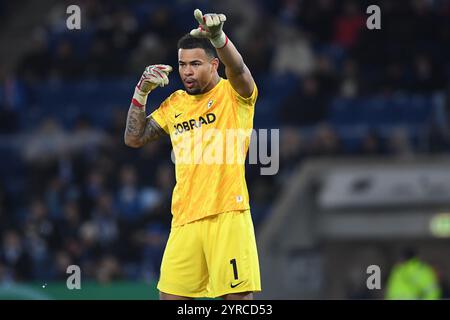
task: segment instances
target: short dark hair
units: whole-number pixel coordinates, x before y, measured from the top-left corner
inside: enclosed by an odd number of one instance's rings
[[[216,51],[215,49],[207,38],[197,38],[192,36],[188,33],[179,39],[177,46],[177,49],[192,49],[199,48],[204,49],[205,53],[212,58],[216,58],[217,56]]]

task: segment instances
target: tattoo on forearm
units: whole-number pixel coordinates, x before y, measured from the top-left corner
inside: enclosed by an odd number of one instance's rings
[[[144,130],[146,122],[146,115],[145,110],[139,108],[131,104],[128,114],[127,118],[126,133],[131,136],[135,136],[140,137],[142,134]]]
[[[155,140],[161,136],[165,134],[165,132],[152,117],[146,118],[145,110],[139,108],[131,104],[128,114],[127,119],[126,130],[125,134],[128,139],[133,141],[136,146],[141,146],[147,143]]]
[[[153,141],[160,137],[160,136],[164,135],[165,132],[152,117],[148,117],[147,120],[143,136],[142,135],[142,140],[144,144],[148,142]]]

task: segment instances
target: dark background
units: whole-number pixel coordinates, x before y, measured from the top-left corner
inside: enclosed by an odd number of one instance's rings
[[[154,283],[158,276],[160,261],[170,227],[170,202],[174,179],[174,169],[170,157],[170,142],[167,137],[138,150],[125,147],[123,137],[126,115],[134,87],[146,65],[164,63],[174,67],[169,86],[152,92],[148,101],[148,111],[154,110],[163,99],[181,86],[176,70],[177,62],[176,41],[196,26],[192,11],[198,7],[204,12],[220,12],[228,15],[224,30],[237,47],[256,80],[259,90],[254,122],[255,128],[280,128],[280,171],[275,176],[261,176],[258,165],[247,165],[247,179],[255,228],[258,234],[294,170],[308,160],[333,157],[407,159],[422,156],[441,156],[449,153],[448,107],[448,79],[450,72],[450,1],[384,1],[291,0],[277,1],[107,1],[97,0],[75,1],[24,1],[0,1],[0,247],[0,283],[49,282],[65,281],[67,265],[78,264],[83,272],[83,279],[105,284],[121,281]],[[367,5],[380,4],[382,15],[382,30],[366,29]],[[79,5],[82,13],[81,30],[68,30],[66,8],[72,4]],[[332,297],[355,298],[344,290]],[[320,297],[330,297],[325,288]]]

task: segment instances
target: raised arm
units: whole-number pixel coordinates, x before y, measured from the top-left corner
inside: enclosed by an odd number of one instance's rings
[[[165,133],[163,129],[158,124],[151,116],[147,117],[145,108],[148,94],[154,89],[159,86],[163,87],[163,86],[168,84],[168,73],[173,70],[170,66],[164,65],[153,65],[146,68],[139,82],[136,87],[128,113],[127,118],[126,128],[124,136],[125,144],[130,147],[138,148],[151,141],[153,141]]]
[[[225,66],[225,73],[233,88],[243,97],[248,97],[252,95],[254,88],[254,81],[249,69],[245,64],[242,57],[234,45],[225,34],[223,31],[223,25],[226,20],[226,16],[223,14],[207,14],[203,15],[199,9],[194,10],[194,16],[199,24],[199,28],[191,30],[190,34],[195,37],[204,37],[208,38],[216,49],[219,58]]]

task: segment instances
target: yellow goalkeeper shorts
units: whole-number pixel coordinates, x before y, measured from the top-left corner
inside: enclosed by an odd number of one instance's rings
[[[216,298],[226,294],[250,291],[254,292],[261,291],[259,263],[253,224],[249,209],[242,211],[231,211],[204,218],[181,226],[172,227],[162,260],[160,277],[157,288],[164,293],[193,298],[202,297]]]

